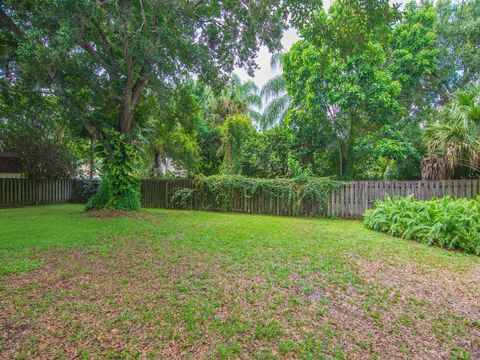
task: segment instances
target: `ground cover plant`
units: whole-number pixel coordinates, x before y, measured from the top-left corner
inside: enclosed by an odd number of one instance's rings
[[[387,195],[384,201],[377,202],[374,208],[367,211],[364,217],[364,223],[368,228],[411,240],[416,240],[426,244],[438,246],[452,250],[459,250],[469,253],[480,255],[480,199],[454,199],[447,197],[425,201],[415,199],[411,196],[407,197],[391,197]]]
[[[332,220],[166,210],[146,210],[135,213],[104,211],[83,212],[83,205],[58,205],[0,210],[0,358],[10,359],[53,358],[109,358],[113,359],[156,358],[222,358],[251,358],[260,359],[293,358],[316,359],[435,358],[476,359],[480,354],[479,257],[406,241],[367,229],[358,221]]]

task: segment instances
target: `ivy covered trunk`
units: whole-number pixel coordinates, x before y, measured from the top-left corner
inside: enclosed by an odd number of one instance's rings
[[[103,142],[97,149],[102,159],[101,171],[102,175],[102,181],[98,192],[91,198],[87,204],[87,210],[104,208],[128,211],[132,211],[139,210],[141,206],[140,193],[140,184],[137,172],[138,151],[133,142],[128,139],[126,135],[113,130],[108,130],[103,132],[106,135]]]

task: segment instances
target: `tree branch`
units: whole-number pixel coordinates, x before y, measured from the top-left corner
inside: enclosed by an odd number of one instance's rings
[[[113,57],[111,60],[111,64],[108,64],[104,57],[91,45],[91,43],[84,38],[85,31],[85,25],[81,21],[77,19],[75,23],[79,31],[79,32],[76,36],[81,47],[96,60],[103,69],[107,72],[111,79],[118,79],[118,75],[114,70],[114,66]],[[107,54],[113,50],[107,48]],[[102,38],[101,32],[99,29],[100,37]]]
[[[148,73],[147,68],[145,65],[141,70],[132,90],[132,95],[131,104],[134,108],[147,82],[146,78]]]
[[[6,14],[4,10],[0,7],[0,23],[4,24],[6,27],[21,39],[24,39],[25,35],[24,31]]]
[[[113,51],[113,47],[112,45],[106,36],[100,24],[94,19],[90,18],[90,20],[95,27],[98,32],[99,35],[103,46],[107,55],[112,66],[115,64],[115,59]]]

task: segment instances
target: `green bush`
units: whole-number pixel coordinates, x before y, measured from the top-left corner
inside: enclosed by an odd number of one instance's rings
[[[108,204],[107,206],[118,210],[127,211],[137,211],[141,209],[141,195],[139,190],[135,189],[128,189],[127,191],[121,194],[116,200],[115,204]]]
[[[130,188],[126,190],[122,193],[114,192],[112,186],[111,182],[103,179],[96,194],[89,199],[86,206],[86,210],[97,210],[106,208],[127,211],[135,211],[141,209],[140,191],[136,189]]]
[[[106,135],[109,145],[108,149],[100,143],[96,148],[97,153],[102,161],[101,171],[102,175],[102,183],[98,192],[87,204],[87,210],[94,209],[109,209],[127,211],[135,211],[141,209],[141,204],[140,183],[138,178],[139,152],[138,144],[133,141],[128,136],[110,128],[101,129]]]
[[[176,191],[173,195],[172,194],[171,201],[176,207],[181,208],[187,208],[187,207],[189,203],[193,198],[195,193],[195,189],[186,188],[182,188],[177,190]]]
[[[390,197],[386,195],[384,202],[377,202],[374,208],[367,211],[364,215],[364,224],[371,229],[387,233],[399,237],[441,247],[452,250],[459,250],[469,253],[480,255],[480,196],[475,199],[453,199],[448,197],[426,201],[416,200],[411,197]]]
[[[98,190],[88,201],[86,206],[86,210],[96,210],[106,208],[108,202],[111,196],[111,184],[107,180],[103,180],[100,184]]]

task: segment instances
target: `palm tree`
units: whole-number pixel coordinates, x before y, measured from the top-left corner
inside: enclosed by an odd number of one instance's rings
[[[282,123],[291,103],[291,99],[286,90],[286,83],[281,73],[268,81],[262,88],[260,93],[262,100],[267,103],[259,120],[259,124],[262,130],[264,130],[276,124]],[[277,53],[272,55],[271,62],[271,66],[272,70],[281,69],[281,61],[282,53]]]
[[[258,88],[253,81],[249,81],[242,83],[238,75],[232,74],[231,80],[223,89],[219,96],[211,98],[212,117],[211,122],[217,124],[222,124],[225,120],[227,118],[234,115],[243,114],[249,116],[254,122],[258,122],[261,116],[257,109],[261,108],[261,99]]]
[[[424,138],[427,150],[427,155],[432,158],[436,156],[443,159],[447,168],[446,174],[453,174],[454,169],[459,166],[464,166],[476,171],[480,170],[480,85],[471,85],[464,90],[456,93],[455,97],[451,102],[441,109],[438,120],[434,123],[426,128],[424,134]],[[422,169],[422,175],[425,171],[425,177],[429,177],[429,169]]]

